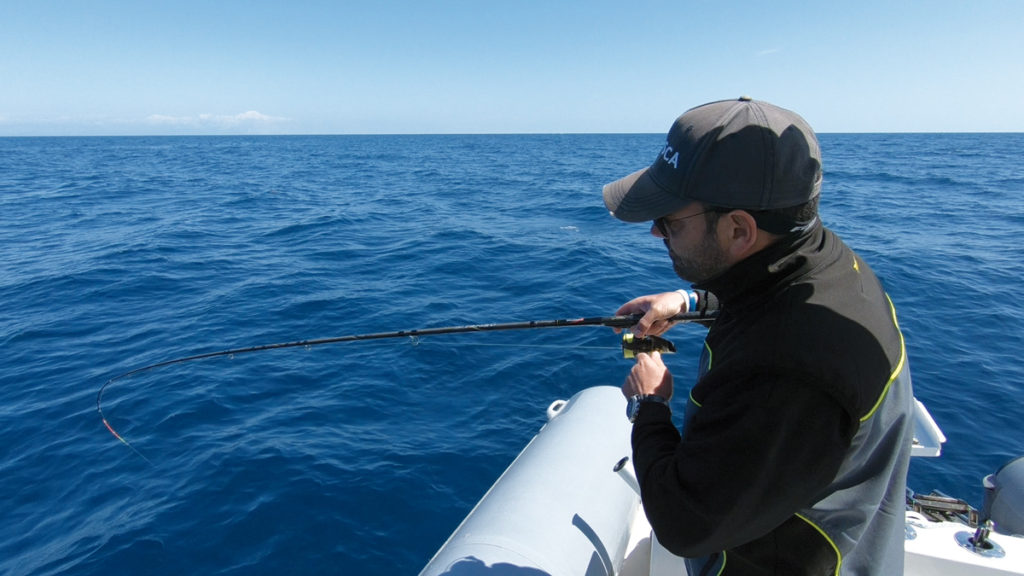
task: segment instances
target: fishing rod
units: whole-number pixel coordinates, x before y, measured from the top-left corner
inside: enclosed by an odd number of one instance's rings
[[[358,341],[403,338],[409,337],[415,340],[422,336],[465,333],[587,326],[601,326],[617,328],[627,328],[633,326],[642,318],[643,314],[614,316],[482,324],[403,330],[390,332],[368,333],[261,345],[229,349],[186,356],[158,362],[128,371],[113,377],[103,384],[97,394],[96,403],[97,411],[105,427],[118,440],[127,446],[144,459],[150,461],[117,432],[104,416],[102,402],[104,391],[115,382],[130,376],[162,367],[204,359],[279,349],[316,346],[328,344]],[[625,358],[633,358],[637,353],[646,352],[675,353],[675,347],[670,341],[656,336],[636,337],[629,333],[623,335],[622,347]],[[673,322],[694,322],[709,321],[717,317],[718,310],[706,305],[696,310],[678,314],[666,320]]]

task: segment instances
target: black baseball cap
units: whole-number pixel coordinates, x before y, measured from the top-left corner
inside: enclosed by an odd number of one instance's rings
[[[805,203],[820,193],[822,176],[820,148],[814,132],[804,119],[795,113],[768,103],[742,97],[738,99],[713,102],[690,109],[678,118],[668,132],[666,144],[652,165],[603,187],[605,205],[617,219],[629,222],[649,221],[679,210],[695,200],[719,207],[757,211],[789,207]]]

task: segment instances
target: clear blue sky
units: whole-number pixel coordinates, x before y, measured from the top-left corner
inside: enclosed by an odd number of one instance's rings
[[[277,133],[423,133],[664,132],[676,116],[695,104],[747,94],[798,111],[820,132],[1024,131],[1024,0],[971,0],[819,2],[762,1],[473,1],[229,1],[0,0],[0,136],[49,135]]]

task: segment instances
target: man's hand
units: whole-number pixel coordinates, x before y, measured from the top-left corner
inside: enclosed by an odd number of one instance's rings
[[[623,394],[627,399],[635,395],[654,394],[670,400],[673,393],[673,378],[663,361],[659,352],[652,352],[651,354],[643,353],[637,354],[636,362],[622,387]]]
[[[678,292],[665,292],[657,294],[642,296],[628,302],[618,309],[615,315],[629,315],[643,313],[644,315],[631,330],[635,334],[640,337],[651,335],[660,336],[675,324],[665,320],[674,316],[685,310],[687,302],[684,296]],[[616,333],[621,332],[621,328],[614,328]]]

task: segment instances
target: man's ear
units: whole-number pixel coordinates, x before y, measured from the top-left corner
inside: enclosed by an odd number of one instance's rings
[[[766,234],[759,230],[756,222],[751,214],[743,210],[734,210],[721,216],[718,222],[719,239],[723,243],[723,247],[734,262],[741,260],[763,248]]]

